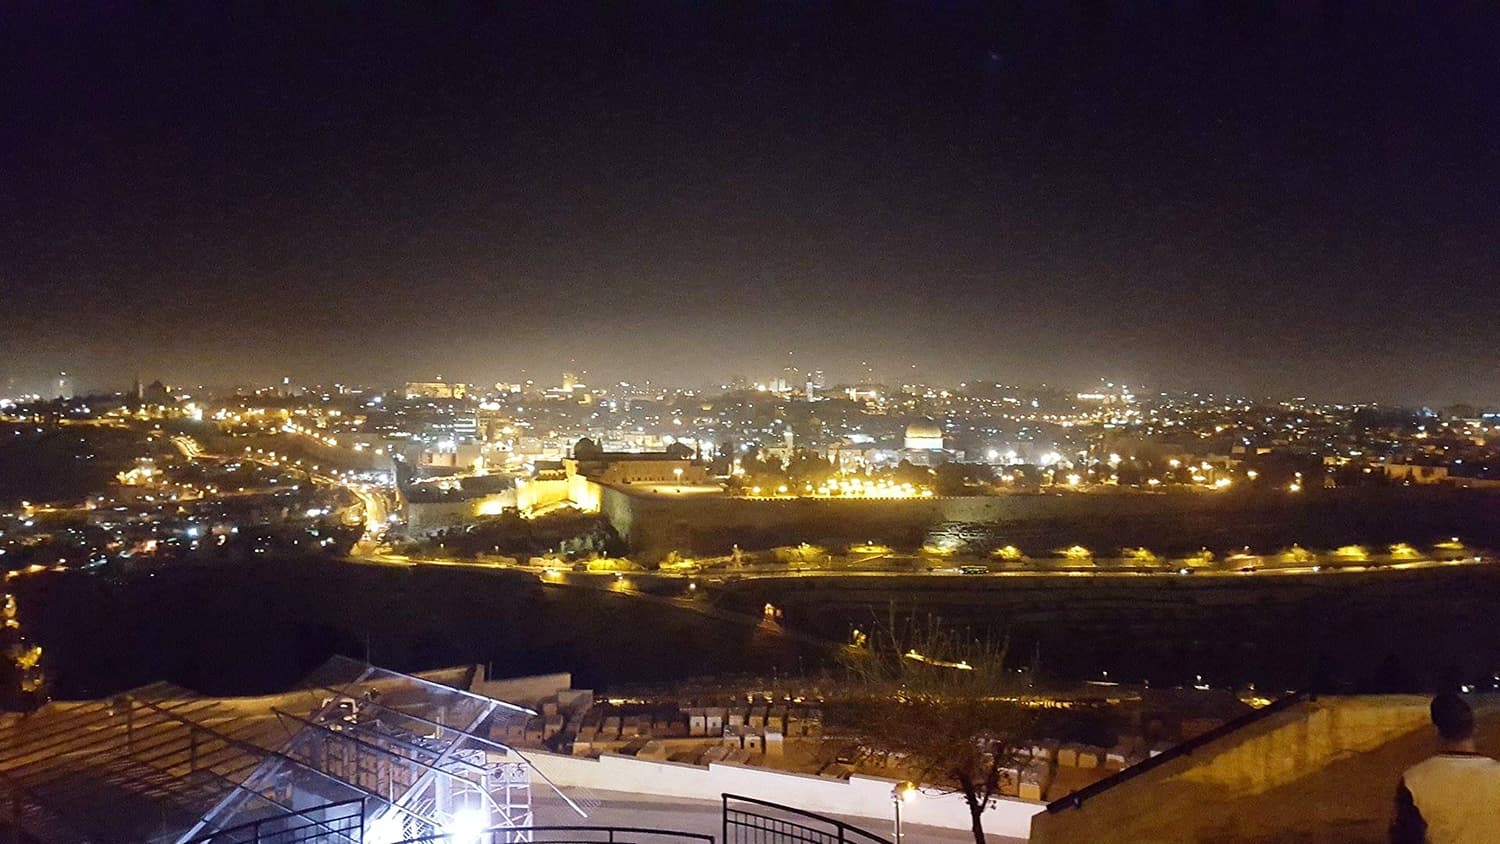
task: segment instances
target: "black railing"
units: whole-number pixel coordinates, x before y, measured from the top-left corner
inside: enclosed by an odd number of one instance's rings
[[[190,844],[358,844],[362,841],[364,800],[353,799],[272,816],[203,835],[193,840]]]
[[[742,796],[723,794],[722,844],[745,844],[765,842],[803,844],[892,844],[888,839],[835,819],[778,804]]]
[[[680,844],[684,842],[703,842],[714,844],[713,836],[706,834],[644,828],[595,826],[534,826],[519,828],[500,828],[488,830],[477,836],[472,835],[457,837],[451,834],[440,834],[406,841],[401,844],[449,844],[461,841],[465,844],[519,844],[526,841],[535,844]]]

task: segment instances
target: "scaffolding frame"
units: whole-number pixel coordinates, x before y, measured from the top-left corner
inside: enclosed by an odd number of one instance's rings
[[[326,788],[309,788],[306,773],[315,772],[366,798],[366,837],[394,841],[440,834],[461,827],[513,829],[510,840],[529,843],[532,824],[531,779],[540,776],[580,818],[588,815],[514,748],[494,741],[481,732],[495,718],[531,718],[537,713],[526,708],[350,660],[335,657],[298,690],[321,701],[305,717],[280,706],[270,709],[289,737],[276,758],[265,761],[245,781],[243,789],[228,794],[179,840],[179,844],[243,820],[247,792],[259,794],[272,802],[297,806],[299,789],[326,801],[331,796]]]
[[[270,830],[276,817],[297,817],[306,831],[334,844],[378,843],[448,833],[458,826],[513,830],[510,841],[531,841],[533,779],[551,788],[579,818],[588,815],[516,749],[488,738],[491,723],[535,717],[534,711],[431,681],[336,657],[291,692],[259,698],[208,698],[162,682],[98,701],[50,704],[28,715],[0,716],[0,823],[28,840],[98,843],[197,841],[247,826]],[[319,808],[356,802],[363,808],[357,829],[326,819]]]

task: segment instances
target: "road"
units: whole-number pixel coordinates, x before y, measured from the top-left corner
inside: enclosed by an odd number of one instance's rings
[[[310,480],[327,485],[342,487],[361,502],[365,532],[360,542],[366,549],[373,549],[388,527],[389,507],[385,496],[372,485],[354,481],[348,477],[321,471],[321,467],[315,464],[310,469],[302,465],[302,460],[293,460],[286,456],[277,456],[274,451],[268,454],[261,450],[251,452],[248,448],[244,454],[220,455],[206,453],[193,438],[183,435],[171,437],[172,444],[189,460],[204,459],[246,459],[272,468],[304,472]]]
[[[1219,578],[1268,577],[1355,574],[1493,564],[1496,558],[1477,555],[1445,560],[1427,558],[1397,562],[1343,563],[1256,568],[1251,570],[1197,568],[1193,569],[1165,568],[1154,570],[1098,569],[1015,569],[967,575],[956,568],[933,571],[847,568],[748,567],[686,571],[634,571],[623,573],[626,578],[700,581],[730,578],[737,580],[803,578],[883,578],[946,577],[982,580],[988,578],[1071,578],[1082,577],[1105,578],[1178,577]],[[450,560],[372,552],[359,555],[351,561],[411,567],[421,565],[495,570],[501,568],[532,573],[545,583],[553,585],[574,585],[572,573],[560,567],[538,569],[534,567],[496,562]],[[608,591],[653,597],[637,590],[616,588]],[[854,561],[855,565],[875,562],[882,554]],[[597,579],[597,572],[587,576]]]

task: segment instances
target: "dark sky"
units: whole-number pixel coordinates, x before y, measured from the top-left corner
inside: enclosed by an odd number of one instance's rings
[[[0,13],[0,375],[21,380],[65,368],[87,383],[154,375],[179,381],[395,379],[436,375],[482,381],[587,368],[594,379],[766,377],[788,359],[854,379],[865,360],[882,379],[1084,382],[1100,376],[1158,385],[1380,400],[1500,402],[1500,24],[1494,3],[1420,3],[1421,12],[1383,12],[1384,3],[1155,3],[870,3],[645,3],[638,13],[553,2],[439,13],[415,4],[13,3]]]

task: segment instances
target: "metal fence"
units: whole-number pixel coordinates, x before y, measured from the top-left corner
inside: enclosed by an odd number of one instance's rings
[[[205,835],[193,840],[192,844],[361,844],[363,836],[364,799],[354,799],[268,817]]]
[[[723,794],[723,844],[855,844],[892,844],[889,840],[836,819],[753,798]]]
[[[535,844],[687,844],[691,842],[705,842],[715,844],[712,835],[645,828],[594,826],[533,826],[522,829],[492,829],[475,836],[436,835],[408,841],[402,844],[518,844],[523,841]]]
[[[779,804],[726,793],[722,797],[722,844],[891,844],[890,840],[839,820]],[[362,844],[364,825],[364,800],[349,800],[262,819],[195,838],[191,844]],[[716,844],[713,835],[647,828],[607,826],[533,826],[524,828],[491,829],[477,834],[442,834],[413,839],[402,844]]]

